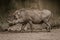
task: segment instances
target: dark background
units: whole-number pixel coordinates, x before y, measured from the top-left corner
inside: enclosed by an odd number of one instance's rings
[[[1,23],[5,25],[6,25],[6,20],[8,15],[18,9],[22,8],[26,8],[39,9],[47,9],[51,10],[55,17],[59,17],[60,15],[60,1],[58,0],[0,0],[0,18],[1,16],[0,21],[0,26],[1,24]]]

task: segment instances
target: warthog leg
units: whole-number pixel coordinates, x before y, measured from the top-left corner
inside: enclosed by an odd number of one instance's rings
[[[49,33],[51,29],[51,26],[49,22],[43,22],[47,25],[46,29]]]
[[[33,32],[32,23],[33,25],[32,21],[29,21],[30,26],[31,30],[31,32]]]
[[[26,25],[26,24],[23,23],[21,28],[20,32],[24,32],[25,30],[24,29]]]

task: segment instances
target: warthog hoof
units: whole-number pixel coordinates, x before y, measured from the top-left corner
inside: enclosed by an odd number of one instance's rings
[[[21,33],[24,33],[26,31],[24,30],[20,30]]]

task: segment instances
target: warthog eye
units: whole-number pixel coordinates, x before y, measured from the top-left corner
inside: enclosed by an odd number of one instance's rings
[[[17,20],[16,16],[14,16],[14,19]]]

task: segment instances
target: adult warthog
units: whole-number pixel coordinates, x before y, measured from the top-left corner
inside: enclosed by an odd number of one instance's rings
[[[37,10],[33,9],[20,9],[18,10],[17,10],[13,13],[14,19],[13,21],[7,21],[10,23],[15,23],[13,24],[20,23],[24,26],[21,27],[21,31],[23,31],[26,24],[29,23],[31,28],[31,31],[33,31],[32,24],[40,24],[45,23],[47,25],[46,29],[49,33],[51,29],[50,23],[49,25],[49,20],[51,17],[51,11],[45,9],[40,11],[41,10],[35,9]]]

